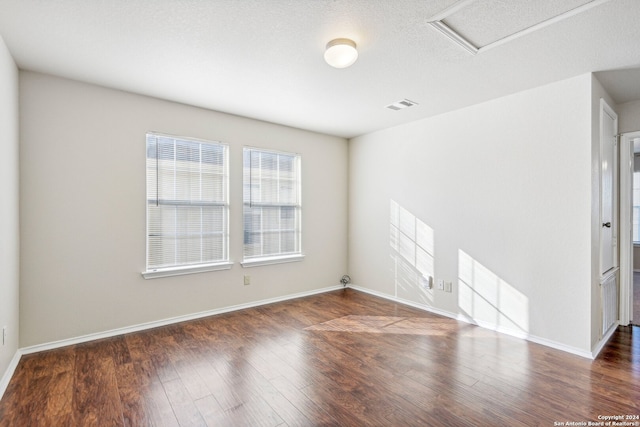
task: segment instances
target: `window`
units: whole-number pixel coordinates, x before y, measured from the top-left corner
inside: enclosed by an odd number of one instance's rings
[[[244,229],[244,259],[243,266],[258,265],[268,263],[294,261],[302,259],[301,246],[301,195],[300,172],[300,155],[246,148],[243,154],[243,183]]]
[[[149,133],[146,137],[147,219],[147,271],[142,275],[146,278],[230,268],[228,245],[228,147],[224,144]]]

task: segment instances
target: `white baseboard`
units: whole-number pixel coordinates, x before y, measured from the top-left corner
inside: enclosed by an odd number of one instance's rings
[[[592,355],[591,359],[595,359],[618,328],[619,324],[616,322],[615,326],[611,327],[609,330],[603,337],[594,347],[591,353]]]
[[[585,358],[590,359],[596,359],[592,352],[587,351],[574,347],[563,344],[555,341],[529,334],[525,339],[528,341],[569,353]]]
[[[21,354],[29,354],[63,347],[67,346],[120,335],[154,328],[167,325],[201,318],[235,311],[279,302],[343,289],[343,285],[339,285],[330,287],[272,298],[231,306],[170,318],[145,323],[86,335],[27,347],[20,349]]]
[[[449,318],[461,321],[501,333],[559,350],[593,360],[597,355],[597,353],[587,351],[533,335],[523,331],[517,331],[512,329],[504,328],[489,323],[476,320],[464,315],[443,310],[433,307],[407,300],[359,286],[350,284],[349,287],[353,289],[389,300],[416,308]]]
[[[22,355],[34,353],[91,341],[154,328],[191,320],[279,302],[343,289],[341,285],[324,288],[231,306],[170,318],[130,326],[36,345],[18,349],[0,383],[0,399],[8,384]],[[460,314],[450,312],[393,296],[356,285],[347,285],[352,289],[453,319],[458,320],[536,343],[587,358],[593,359],[597,356],[615,330],[615,328],[603,339],[593,351],[589,352],[530,334],[497,327],[474,320]]]
[[[0,400],[1,400],[18,365],[22,355],[22,353],[19,348],[15,354],[5,372],[0,380]]]
[[[408,300],[403,299],[388,294],[363,287],[355,285],[349,284],[348,287],[361,292],[376,296],[399,303],[436,314],[457,320],[457,315],[450,312],[433,307],[421,304]]]

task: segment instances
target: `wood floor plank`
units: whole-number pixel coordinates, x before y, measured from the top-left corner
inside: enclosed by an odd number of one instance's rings
[[[115,365],[112,358],[103,356],[111,351],[105,340],[106,347],[96,344],[78,346],[76,353],[73,404],[78,424],[84,426],[124,426],[122,406],[116,380]]]
[[[169,357],[178,375],[181,382],[189,393],[193,400],[198,400],[211,394],[206,384],[195,368],[196,365],[202,362],[200,357],[178,343],[174,348],[171,349]],[[177,380],[171,380],[172,383]]]
[[[135,369],[134,363],[127,363],[116,366],[116,376],[123,414],[123,419],[125,426],[131,427],[147,425],[151,423],[149,413],[144,396],[141,392],[142,386]]]
[[[353,399],[349,393],[343,390],[337,389],[333,389],[328,382],[317,384],[313,384],[300,390],[310,401],[322,402],[322,407],[330,413],[332,417],[336,419],[341,426],[365,426],[375,425],[375,420],[379,420],[379,414],[368,414],[366,404],[358,400]]]
[[[268,427],[274,427],[283,425],[283,420],[269,407],[264,402],[250,400],[241,405],[218,412],[210,412],[207,417],[207,425],[212,427],[225,426],[236,426],[241,427],[245,426]],[[200,399],[199,404],[206,402],[206,399]]]
[[[215,427],[220,425],[219,420],[220,418],[224,419],[223,409],[222,408],[213,395],[210,395],[199,399],[194,402],[201,416],[206,423],[210,427]]]
[[[30,404],[29,397],[29,378],[31,373],[27,366],[30,359],[39,357],[36,355],[31,354],[23,356],[19,363],[0,403],[0,427],[11,426],[27,425],[31,422],[29,413],[27,409]]]
[[[163,383],[164,388],[180,426],[189,426],[200,427],[207,426],[192,398],[182,382],[180,378],[175,380]]]
[[[321,354],[328,354],[327,362],[314,356],[316,352],[310,348],[311,353],[309,357],[316,372],[313,379],[313,384],[322,383],[322,378],[316,378],[315,375],[322,375],[335,385],[347,391],[354,399],[359,401],[369,411],[375,410],[379,413],[378,417],[387,418],[401,410],[405,417],[420,421],[424,424],[432,423],[424,414],[433,409],[431,403],[439,393],[423,387],[409,379],[397,377],[387,371],[385,366],[371,359],[359,360],[358,354],[348,354],[348,347],[336,348],[332,351],[320,350]],[[314,345],[322,347],[327,344],[320,340],[316,340]],[[406,395],[408,390],[416,393],[412,396]]]
[[[29,418],[35,420],[36,423],[44,425],[47,421],[45,413],[48,400],[53,397],[51,388],[50,387],[52,380],[51,376],[38,375],[29,379],[29,388],[26,397],[27,404],[25,409],[29,415]]]
[[[596,421],[599,414],[640,415],[640,327],[619,327],[598,358],[593,361],[358,292],[348,289],[268,305],[23,356],[0,403],[0,427],[27,426],[287,426],[513,426],[548,425],[568,421]]]
[[[243,399],[238,395],[233,387],[230,387],[227,381],[225,381],[224,376],[219,373],[215,366],[220,366],[223,362],[215,360],[208,365],[204,365],[200,367],[199,372],[209,391],[211,396],[213,396],[218,403],[222,411],[239,406],[243,404]]]
[[[144,400],[145,407],[147,408],[150,421],[149,425],[156,426],[177,427],[179,424],[161,381],[156,370],[154,363],[150,360],[143,360],[138,362],[134,362],[134,368],[139,386],[139,394]]]
[[[74,353],[72,348],[64,348],[56,351],[48,351],[35,355],[27,355],[21,361],[5,394],[6,398],[0,404],[0,425],[26,425],[32,423],[39,425],[53,425],[59,421],[73,425],[74,421],[73,412],[71,407],[73,384]],[[10,408],[4,402],[10,403]]]
[[[70,426],[76,424],[76,415],[73,409],[73,389],[74,375],[72,371],[65,371],[53,375],[49,384],[50,391],[50,395],[46,403],[46,407],[44,413],[43,424],[54,425],[66,425]]]
[[[262,407],[267,413],[274,412],[271,416],[274,421],[284,422],[289,426],[299,426],[312,424],[312,422],[301,412],[284,396],[256,369],[244,359],[240,360],[236,359],[235,362],[230,364],[234,372],[241,372],[243,375],[237,375],[231,378],[227,379],[227,384],[234,390],[246,390],[247,395],[251,397],[248,400],[252,401],[254,405],[262,405]],[[266,403],[271,409],[271,411],[267,410]]]
[[[317,403],[310,399],[304,394],[300,392],[300,389],[291,383],[284,377],[277,377],[269,381],[274,388],[296,408],[306,418],[310,420],[310,425],[335,426],[341,425],[328,411]]]

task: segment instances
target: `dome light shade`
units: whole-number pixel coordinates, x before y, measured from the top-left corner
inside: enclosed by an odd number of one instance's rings
[[[343,38],[338,38],[327,43],[324,58],[329,65],[336,68],[345,68],[350,66],[358,59],[358,54],[355,42],[349,39]]]

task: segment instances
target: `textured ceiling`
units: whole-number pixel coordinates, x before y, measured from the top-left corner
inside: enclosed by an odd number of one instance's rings
[[[445,23],[456,30],[476,46],[481,47],[497,41],[503,38],[590,2],[591,0],[496,0],[483,0],[473,2],[445,19]]]
[[[613,0],[478,55],[470,55],[426,23],[427,18],[454,4],[454,0],[53,0],[0,0],[0,34],[9,48],[19,67],[184,103],[329,134],[351,137],[459,108],[588,72],[640,67],[640,0]],[[583,4],[586,0],[490,0],[494,5],[470,22],[480,37],[493,37],[491,29],[501,25],[530,25],[532,20]],[[360,57],[352,67],[338,71],[323,62],[324,45],[337,36],[352,38],[358,45]],[[420,104],[400,111],[387,110],[386,105],[407,98]],[[616,91],[626,95],[639,86],[638,74],[626,80],[628,88]],[[488,22],[494,9],[499,23]]]

